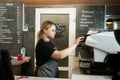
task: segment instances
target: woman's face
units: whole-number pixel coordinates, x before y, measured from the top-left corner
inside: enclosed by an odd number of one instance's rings
[[[56,33],[56,29],[55,25],[50,26],[47,30],[46,28],[44,31],[47,38],[54,38]]]

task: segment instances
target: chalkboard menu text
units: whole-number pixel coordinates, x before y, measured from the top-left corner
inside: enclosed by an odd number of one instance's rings
[[[11,54],[16,54],[16,52],[18,52],[20,47],[22,46],[22,33],[23,21],[22,23],[23,19],[22,21],[23,17],[23,4],[21,3],[11,3],[1,2],[0,5],[0,48],[8,48]]]
[[[105,17],[104,19],[105,15],[105,7],[103,6],[81,6],[77,8],[77,29],[76,33],[77,31],[77,36],[81,35],[80,34],[84,35],[82,34],[86,34],[87,31],[91,29],[99,29],[104,28],[104,21]]]

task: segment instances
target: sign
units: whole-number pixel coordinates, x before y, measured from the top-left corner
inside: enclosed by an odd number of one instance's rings
[[[87,33],[88,30],[93,29],[99,29],[104,28],[104,24],[105,14],[105,7],[103,6],[79,6],[81,7],[77,7],[77,30],[76,28],[77,32],[77,36],[79,36],[81,33],[82,35]]]
[[[6,48],[10,50],[8,51],[12,54],[14,54],[18,52],[20,47],[22,46],[22,35],[23,19],[23,4],[21,3],[9,3],[1,2],[0,5],[0,49],[2,48]]]

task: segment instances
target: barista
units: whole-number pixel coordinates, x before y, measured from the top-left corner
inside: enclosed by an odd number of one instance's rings
[[[37,43],[35,53],[36,51],[36,63],[37,67],[36,71],[36,75],[42,77],[57,77],[58,75],[58,65],[59,65],[57,60],[60,59],[62,59],[68,56],[68,55],[72,55],[73,53],[73,52],[78,45],[81,44],[81,43],[84,39],[84,37],[80,37],[76,39],[72,45],[62,50],[57,50],[55,46],[51,41],[51,38],[54,38],[56,33],[56,27],[54,23],[50,21],[46,21],[41,25],[41,29],[39,33],[38,34],[38,41]]]

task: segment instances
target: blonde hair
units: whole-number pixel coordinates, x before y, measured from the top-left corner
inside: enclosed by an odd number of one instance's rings
[[[53,25],[55,25],[52,21],[46,20],[48,21],[45,21],[42,23],[40,31],[39,31],[37,36],[38,40],[42,39],[43,38],[44,30],[45,29],[47,29]]]

